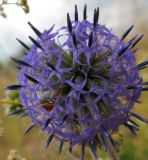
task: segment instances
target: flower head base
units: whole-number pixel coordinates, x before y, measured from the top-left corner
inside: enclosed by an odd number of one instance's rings
[[[57,32],[52,33],[53,27],[41,33],[29,22],[29,24],[38,36],[39,38],[36,40],[31,37],[29,37],[33,44],[30,48],[21,41],[18,40],[29,52],[20,59],[13,58],[11,59],[17,63],[17,66],[20,70],[17,77],[19,84],[6,87],[9,89],[20,89],[20,100],[24,108],[26,112],[31,119],[33,123],[26,131],[27,132],[36,124],[40,126],[43,131],[47,131],[49,135],[46,146],[47,148],[53,137],[57,139],[61,142],[60,151],[64,142],[69,141],[71,149],[76,144],[82,145],[82,160],[84,155],[84,146],[88,144],[95,157],[96,153],[95,149],[97,144],[107,150],[107,145],[106,140],[109,140],[115,146],[114,142],[110,134],[118,129],[120,125],[126,125],[134,134],[138,129],[136,123],[130,118],[134,117],[145,122],[148,122],[144,119],[131,111],[136,101],[137,102],[142,90],[148,90],[147,86],[143,89],[143,85],[147,85],[147,81],[145,84],[139,74],[139,70],[144,68],[148,65],[148,61],[145,61],[138,65],[136,63],[134,54],[135,50],[134,47],[143,36],[135,36],[125,44],[123,40],[133,28],[133,25],[126,31],[120,39],[113,34],[104,25],[98,24],[99,12],[99,8],[94,10],[94,18],[93,23],[87,21],[86,8],[85,4],[83,15],[83,21],[79,21],[77,7],[75,5],[75,20],[71,21],[69,14],[67,14],[67,26],[60,28]],[[64,42],[60,43],[60,37],[64,37]]]

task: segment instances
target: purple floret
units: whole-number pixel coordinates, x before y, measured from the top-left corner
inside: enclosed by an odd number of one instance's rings
[[[120,125],[126,125],[134,134],[137,128],[131,119],[129,118],[133,116],[144,121],[147,121],[131,112],[131,110],[141,94],[143,81],[139,74],[139,69],[148,64],[147,61],[142,63],[138,67],[136,64],[135,56],[133,52],[133,48],[139,37],[134,37],[126,43],[122,41],[129,33],[133,27],[132,25],[123,35],[120,39],[108,30],[104,25],[98,24],[99,12],[98,8],[94,10],[94,19],[93,23],[89,22],[86,17],[86,5],[84,8],[84,21],[79,21],[78,17],[77,6],[75,6],[75,20],[71,21],[69,14],[67,14],[67,25],[54,32],[52,31],[54,26],[42,33],[39,31],[29,22],[29,24],[38,36],[37,40],[29,37],[33,44],[29,49],[22,41],[18,40],[25,48],[29,50],[27,54],[22,57],[21,60],[12,58],[19,65],[20,69],[17,77],[19,84],[20,100],[33,123],[39,125],[43,131],[46,131],[49,135],[46,146],[47,148],[53,137],[61,141],[60,152],[64,142],[70,142],[70,148],[77,144],[82,144],[82,160],[84,156],[84,149],[85,145],[89,146],[95,157],[96,157],[95,149],[96,143],[101,144],[102,147],[106,148],[106,138],[115,146],[114,142],[110,134],[118,130]],[[18,87],[15,85],[7,87],[11,88]],[[128,124],[129,120],[132,124]],[[30,130],[31,126],[27,131]]]

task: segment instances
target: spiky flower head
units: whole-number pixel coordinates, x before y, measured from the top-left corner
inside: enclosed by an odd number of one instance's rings
[[[141,77],[139,75],[139,70],[144,68],[148,65],[148,61],[144,61],[138,65],[136,63],[134,52],[136,52],[135,46],[143,36],[135,36],[126,43],[123,40],[133,28],[132,26],[119,38],[110,31],[105,25],[98,24],[99,14],[99,8],[95,9],[93,23],[87,20],[86,6],[85,4],[83,15],[83,20],[79,21],[77,7],[75,5],[75,12],[74,16],[75,20],[71,21],[69,14],[67,14],[67,25],[52,33],[54,26],[42,33],[38,30],[29,22],[30,27],[34,30],[38,37],[37,41],[29,35],[29,39],[34,43],[29,47],[20,40],[16,39],[29,51],[20,59],[13,58],[11,59],[17,63],[17,67],[20,69],[17,77],[19,84],[8,86],[7,89],[19,89],[20,101],[24,107],[11,114],[20,113],[25,110],[25,115],[29,116],[33,123],[26,131],[27,133],[35,124],[39,125],[41,129],[49,134],[46,146],[46,148],[54,137],[61,142],[59,151],[61,150],[63,143],[68,141],[70,144],[70,151],[74,145],[78,144],[82,145],[82,160],[84,156],[84,148],[87,144],[96,157],[96,147],[97,145],[107,150],[107,141],[110,141],[114,147],[115,143],[110,134],[118,130],[120,125],[124,125],[127,127],[134,133],[138,130],[138,126],[132,119],[132,117],[146,122],[148,122],[141,117],[131,111],[136,101],[137,103],[142,90],[148,90],[148,88],[142,86],[148,84],[147,82],[143,82]]]

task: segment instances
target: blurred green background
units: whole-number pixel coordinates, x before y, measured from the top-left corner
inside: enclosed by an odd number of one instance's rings
[[[74,4],[77,3],[81,14],[84,3],[88,3],[88,9],[90,5],[89,14],[91,19],[93,10],[96,6],[100,6],[100,23],[106,24],[106,26],[113,29],[113,33],[117,34],[119,37],[130,25],[134,24],[135,28],[127,39],[128,40],[133,35],[137,33],[144,33],[144,37],[142,41],[137,45],[140,50],[135,54],[137,59],[137,63],[139,63],[144,59],[148,59],[148,22],[146,18],[148,14],[148,1],[146,0],[100,0],[95,0],[89,1],[79,0],[73,1],[75,0],[60,0],[58,5],[52,1],[44,0],[44,2],[40,0],[37,2],[29,0],[28,3],[30,6],[30,13],[26,15],[16,8],[9,7],[8,11],[6,7],[6,14],[8,14],[8,18],[4,20],[1,16],[0,19],[0,28],[5,24],[9,24],[4,30],[0,29],[0,58],[1,56],[0,65],[0,99],[4,99],[6,92],[4,92],[4,87],[10,84],[16,83],[16,77],[17,71],[14,66],[9,60],[8,57],[13,54],[20,56],[23,50],[15,41],[14,36],[23,36],[22,41],[28,33],[29,36],[30,31],[26,32],[27,25],[22,29],[22,25],[31,19],[32,20],[42,29],[43,25],[45,28],[49,28],[49,23],[56,23],[64,25],[67,20],[62,18],[65,17],[67,11],[71,13],[73,13]],[[20,119],[17,117],[11,117],[6,115],[5,112],[7,105],[3,106],[3,108],[1,104],[0,109],[0,136],[3,131],[2,137],[0,137],[0,160],[10,160],[8,157],[9,151],[12,149],[17,149],[20,155],[28,160],[68,160],[79,159],[80,154],[79,151],[80,151],[79,146],[75,147],[74,151],[72,155],[67,152],[67,146],[65,146],[64,151],[59,156],[57,147],[58,143],[54,141],[48,148],[46,151],[44,148],[44,143],[47,137],[37,128],[35,128],[24,137],[23,132],[27,126],[31,123],[29,119]],[[148,126],[138,121],[141,127],[140,131],[138,132],[137,136],[133,136],[125,127],[121,127],[119,133],[123,135],[119,137],[123,143],[119,149],[120,160],[148,160]],[[143,103],[135,105],[134,111],[140,115],[146,118],[148,117],[148,92],[144,92],[141,96],[140,101]],[[20,13],[24,22],[21,23],[17,22],[18,28],[20,27],[21,29],[12,29],[15,25],[9,26],[13,23],[16,17],[17,21],[21,18],[15,16]],[[148,69],[141,71],[140,73],[144,80],[148,82]],[[55,8],[54,9],[53,13],[48,15],[45,13],[41,14],[44,11],[44,6],[48,4],[48,10]],[[91,160],[92,157],[88,149],[85,155],[86,160]],[[40,7],[39,14],[40,12],[40,17],[43,17],[42,21],[37,17],[37,12],[36,7]],[[59,22],[54,16],[54,12],[61,12],[61,15],[58,13],[58,19],[63,19]],[[106,158],[105,154],[99,150],[97,154],[102,157]],[[13,16],[11,10],[18,10]],[[68,10],[64,12],[63,11],[64,7]],[[22,35],[19,35],[18,31],[21,31]],[[29,44],[29,41],[23,40],[25,41]],[[23,30],[26,35],[23,35]],[[14,42],[17,44],[13,46]],[[41,26],[41,21],[42,22],[42,27]],[[8,36],[10,33],[10,37]]]

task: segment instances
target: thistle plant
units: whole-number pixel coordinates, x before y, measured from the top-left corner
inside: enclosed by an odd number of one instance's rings
[[[139,129],[139,125],[133,120],[137,119],[147,123],[148,121],[132,111],[135,103],[138,102],[142,91],[148,91],[148,82],[144,82],[138,72],[148,66],[148,60],[145,60],[139,64],[136,64],[135,53],[137,51],[136,44],[142,39],[143,35],[133,37],[126,43],[123,41],[133,28],[132,26],[119,38],[103,25],[98,23],[99,17],[99,8],[94,9],[93,23],[87,20],[87,5],[84,6],[83,17],[82,22],[79,18],[76,4],[75,6],[74,21],[71,20],[69,13],[67,13],[67,26],[64,26],[53,33],[54,26],[42,33],[28,21],[28,24],[38,36],[37,40],[29,36],[29,38],[33,43],[30,47],[17,38],[18,42],[26,49],[26,53],[21,59],[11,58],[15,63],[19,71],[17,76],[18,84],[10,85],[5,89],[14,90],[18,90],[20,101],[23,107],[10,113],[10,115],[19,114],[23,117],[28,116],[33,123],[26,129],[25,133],[29,132],[36,125],[49,135],[45,147],[46,149],[54,137],[60,142],[59,147],[59,152],[61,152],[64,143],[69,143],[69,151],[72,152],[72,149],[76,144],[81,145],[81,160],[85,159],[84,158],[85,147],[88,146],[95,157],[97,158],[96,149],[101,148],[108,152],[111,145],[115,150],[116,146],[112,134],[118,130],[120,125],[125,125],[134,135]]]

